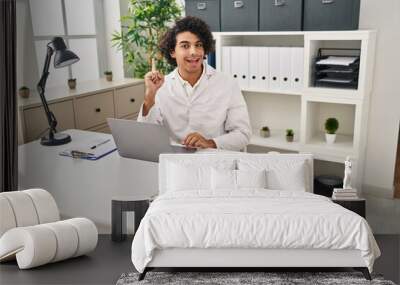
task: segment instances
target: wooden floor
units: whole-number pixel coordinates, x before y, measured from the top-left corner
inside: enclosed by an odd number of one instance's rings
[[[28,270],[19,270],[15,262],[11,262],[0,264],[0,285],[24,284],[115,284],[121,274],[125,272],[130,272],[134,271],[130,256],[131,239],[118,243],[112,242],[110,235],[100,235],[98,245],[95,251],[87,256],[80,257]],[[400,235],[377,235],[376,239],[382,252],[382,256],[376,261],[374,271],[383,274],[385,278],[393,281],[399,283],[400,275]]]

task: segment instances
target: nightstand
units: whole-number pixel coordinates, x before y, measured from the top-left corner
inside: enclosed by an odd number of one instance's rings
[[[126,217],[125,212],[133,211],[135,214],[135,222],[134,220],[135,227],[134,231],[136,232],[142,219],[144,216],[148,208],[150,203],[151,197],[146,195],[126,197],[112,197],[112,241],[122,241],[126,239],[126,234],[123,233],[126,232]]]
[[[337,199],[332,199],[333,202],[340,205],[345,208],[354,212],[365,218],[366,214],[366,200],[362,198],[358,198],[358,199],[351,200]]]

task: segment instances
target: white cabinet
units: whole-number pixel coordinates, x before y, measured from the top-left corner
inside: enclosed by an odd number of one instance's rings
[[[229,70],[232,75],[249,71],[250,84],[241,84],[243,94],[247,103],[253,132],[249,149],[262,148],[266,150],[277,149],[283,152],[311,152],[316,159],[333,163],[343,163],[347,155],[350,155],[354,163],[355,187],[360,186],[362,179],[362,171],[365,158],[366,139],[369,105],[373,79],[372,74],[374,62],[376,32],[367,30],[359,31],[297,32],[215,32],[217,70]],[[313,67],[320,48],[331,48],[360,49],[360,60],[358,85],[356,89],[325,88],[314,87]],[[328,117],[334,117],[338,119],[339,125],[336,142],[329,146],[325,141],[324,123]],[[260,70],[259,63],[268,75],[268,84],[262,86],[252,82],[252,70]],[[233,50],[246,48],[250,51],[248,55],[248,65],[243,64],[243,58],[238,61]],[[270,138],[264,138],[259,135],[260,128],[266,125],[270,128],[271,134]],[[285,130],[291,128],[295,133],[294,142],[287,142],[285,136]],[[256,54],[256,50],[268,49],[268,61],[264,60],[265,55]],[[241,51],[242,57],[246,55]]]

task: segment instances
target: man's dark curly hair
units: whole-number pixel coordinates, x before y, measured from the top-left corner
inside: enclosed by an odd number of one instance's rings
[[[196,35],[202,43],[204,48],[205,54],[207,54],[214,51],[214,43],[212,35],[208,25],[202,20],[196,17],[191,16],[187,16],[175,22],[175,25],[166,32],[163,36],[160,42],[159,47],[163,55],[172,66],[177,66],[176,60],[171,57],[170,53],[175,50],[176,42],[176,38],[178,34],[187,31],[192,33]]]

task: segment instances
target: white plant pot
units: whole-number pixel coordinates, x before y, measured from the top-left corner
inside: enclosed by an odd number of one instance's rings
[[[332,144],[334,143],[336,138],[336,134],[330,134],[326,133],[325,136],[326,134],[326,140],[327,144]]]

